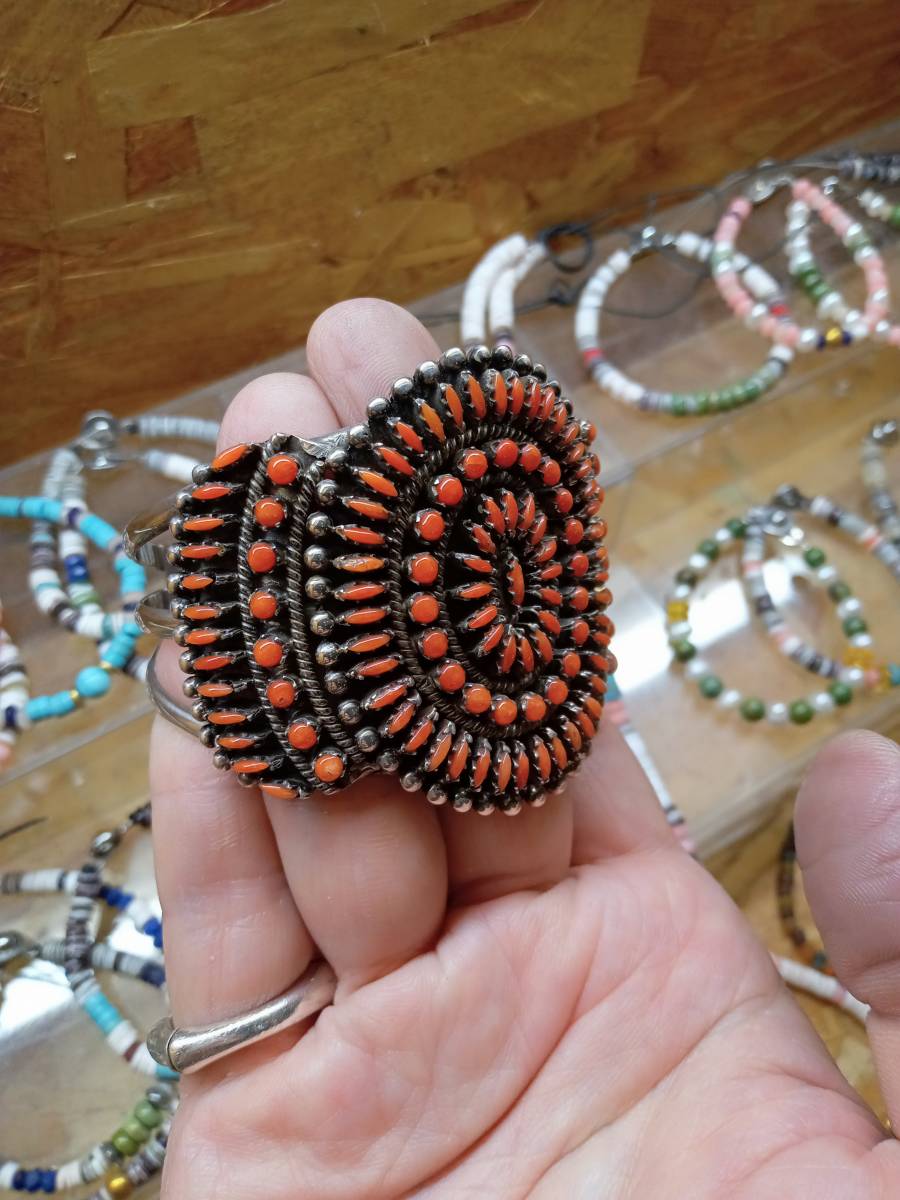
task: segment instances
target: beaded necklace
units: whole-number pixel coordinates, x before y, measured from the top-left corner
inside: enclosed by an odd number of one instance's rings
[[[863,438],[860,450],[860,462],[862,479],[867,492],[869,508],[883,536],[900,549],[900,509],[888,486],[888,476],[884,458],[884,448],[895,446],[900,438],[900,429],[895,419],[877,421]]]
[[[108,1139],[93,1145],[86,1153],[57,1167],[26,1167],[11,1158],[0,1158],[0,1188],[8,1191],[56,1193],[105,1178],[103,1186],[91,1195],[91,1200],[107,1200],[128,1195],[162,1168],[171,1117],[179,1099],[173,1072],[157,1067],[133,1028],[101,992],[93,970],[114,958],[131,959],[136,956],[120,956],[108,946],[99,956],[90,931],[97,901],[104,895],[103,875],[106,860],[131,829],[150,826],[150,808],[145,804],[114,829],[97,835],[91,843],[91,858],[75,875],[74,887],[68,871],[38,871],[4,874],[2,891],[48,891],[74,894],[63,942],[49,944],[51,962],[60,958],[77,1001],[104,1033],[109,1044],[138,1070],[159,1076]],[[138,977],[159,986],[158,977],[138,973]],[[107,893],[107,902],[118,907]]]
[[[142,632],[130,616],[102,646],[100,665],[82,668],[77,675],[72,689],[28,699],[27,679],[20,655],[6,632],[0,641],[0,706],[3,712],[3,728],[0,732],[0,769],[9,759],[15,736],[35,722],[52,717],[62,717],[72,712],[85,700],[102,696],[109,690],[111,671],[124,671],[134,655],[135,643]],[[67,506],[63,501],[42,497],[18,497],[0,496],[0,518],[24,518],[76,530],[101,550],[111,555],[118,578],[122,607],[130,612],[137,606],[146,589],[146,572],[126,556],[120,536],[112,526],[80,505]]]
[[[758,203],[767,198],[779,187],[789,183],[794,204],[788,215],[788,239],[798,246],[792,262],[794,277],[820,304],[832,295],[811,257],[807,258],[803,239],[809,210],[813,211],[842,241],[864,273],[867,296],[862,314],[842,307],[838,300],[829,299],[826,308],[836,319],[824,332],[815,326],[801,327],[791,318],[786,304],[779,302],[750,323],[763,336],[779,345],[803,352],[848,344],[872,333],[887,313],[887,281],[883,260],[871,242],[864,227],[812,182],[803,178],[764,185],[754,198]],[[735,242],[745,220],[752,210],[754,201],[745,196],[738,196],[731,201],[714,234],[711,262],[714,279],[722,296],[736,314],[752,312],[752,299],[740,275]]]
[[[632,247],[617,250],[591,276],[580,295],[575,315],[575,337],[587,371],[602,390],[614,398],[643,412],[662,412],[677,416],[703,416],[745,405],[767,392],[781,379],[793,357],[793,350],[786,346],[773,346],[763,364],[748,377],[734,384],[703,392],[675,393],[648,389],[608,362],[600,340],[600,318],[607,291],[640,258],[649,253],[672,250],[686,258],[705,265],[710,259],[713,244],[707,239],[687,230],[675,235],[659,233],[650,227]],[[783,302],[777,285],[767,271],[737,252],[731,260],[735,278],[742,278],[745,295],[734,311],[752,327]]]
[[[858,686],[875,688],[900,683],[900,669],[893,664],[879,666],[873,657],[868,630],[858,610],[844,610],[843,629],[851,644],[843,668],[785,632],[777,615],[770,624],[783,652],[809,670],[833,680],[827,687],[807,697],[767,703],[758,697],[744,697],[736,688],[728,688],[698,655],[690,636],[689,599],[697,585],[723,553],[749,537],[751,545],[744,555],[753,584],[751,597],[759,615],[770,612],[761,583],[761,550],[765,530],[757,510],[743,520],[733,518],[700,544],[686,565],[675,574],[675,585],[665,603],[667,631],[675,660],[683,665],[688,678],[696,681],[701,695],[725,710],[737,711],[749,724],[765,719],[772,725],[806,725],[819,713],[828,713],[851,702]],[[831,589],[831,600],[839,605],[849,598],[849,588],[827,569],[816,580]],[[808,564],[821,572],[827,565],[823,551],[808,545],[804,556]]]
[[[546,256],[546,250],[542,242],[530,242],[522,233],[516,233],[502,240],[490,248],[474,267],[465,284],[460,308],[460,326],[462,339],[466,349],[488,343],[494,345],[501,343],[512,346],[514,318],[514,294],[519,282]]]

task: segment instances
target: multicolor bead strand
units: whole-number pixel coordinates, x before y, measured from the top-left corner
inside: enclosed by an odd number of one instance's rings
[[[795,896],[796,888],[796,851],[793,822],[791,823],[781,848],[776,876],[776,895],[779,918],[785,934],[791,942],[796,953],[813,968],[831,975],[834,971],[823,948],[814,946],[797,917]]]
[[[37,721],[69,715],[85,700],[105,695],[110,685],[109,675],[113,670],[126,671],[135,657],[135,645],[142,632],[130,616],[109,637],[101,643],[99,666],[86,667],[79,671],[71,689],[28,699],[27,680],[17,652],[7,633],[0,643],[0,700],[3,706],[3,740],[0,744],[0,766],[9,759],[13,738]],[[112,526],[79,504],[65,505],[63,501],[44,497],[24,497],[0,496],[0,517],[26,519],[77,531],[101,550],[111,555],[119,581],[122,609],[129,615],[140,601],[146,588],[146,572],[125,555],[120,536]],[[31,579],[40,605],[46,611],[73,612],[73,626],[77,624],[78,614],[70,605],[64,590],[51,578],[35,580]],[[42,598],[42,584],[46,584],[46,599]],[[133,668],[139,678],[140,668]]]
[[[769,510],[748,515],[741,556],[741,573],[753,612],[766,628],[780,652],[803,669],[833,681],[828,690],[816,694],[814,700],[818,711],[829,712],[837,705],[849,704],[855,688],[876,689],[882,685],[884,669],[863,670],[855,664],[855,651],[872,644],[861,603],[827,559],[825,551],[804,540],[798,548],[812,581],[826,591],[835,608],[842,625],[842,631],[850,647],[849,661],[840,661],[822,653],[791,631],[779,612],[765,582],[763,570],[766,532],[764,520],[786,515],[775,510]]]
[[[721,295],[737,315],[744,315],[748,324],[763,336],[779,345],[802,352],[849,344],[858,337],[870,335],[887,314],[887,281],[883,261],[871,243],[863,226],[808,179],[796,179],[791,185],[792,199],[805,209],[811,209],[840,238],[864,273],[868,295],[859,322],[854,321],[853,328],[835,323],[823,332],[814,326],[802,327],[791,318],[786,304],[780,302],[765,313],[753,316],[753,300],[740,276],[735,244],[743,223],[752,211],[752,201],[743,195],[733,198],[714,235],[711,263],[714,278]],[[799,233],[802,213],[798,208],[793,233]]]
[[[691,636],[689,617],[689,600],[694,590],[723,552],[733,547],[746,536],[746,522],[734,518],[717,530],[713,537],[702,542],[684,567],[677,572],[674,587],[666,601],[666,621],[670,644],[675,660],[682,665],[688,678],[695,681],[702,697],[715,702],[721,710],[736,712],[750,725],[765,719],[772,725],[806,725],[819,713],[830,707],[819,699],[820,693],[786,702],[767,702],[757,697],[744,695],[735,688],[726,687],[722,679],[699,657]],[[844,703],[846,684],[835,682],[828,691],[834,704]],[[841,689],[837,695],[833,688]]]
[[[889,487],[888,473],[884,459],[884,448],[896,446],[900,437],[900,428],[896,419],[877,421],[863,439],[860,450],[860,463],[862,480],[867,492],[869,508],[883,536],[900,549],[900,509]]]
[[[0,1190],[16,1193],[33,1193],[56,1194],[104,1179],[105,1186],[91,1195],[99,1200],[127,1196],[162,1167],[172,1114],[177,1106],[177,1090],[160,1082],[149,1088],[108,1140],[98,1143],[83,1155],[56,1167],[27,1167],[12,1159],[0,1157]]]
[[[149,823],[149,806],[144,806],[116,829],[95,837],[92,844],[92,856],[79,870],[65,931],[65,971],[76,1000],[103,1033],[110,1047],[137,1071],[164,1079],[178,1078],[174,1073],[154,1062],[146,1045],[133,1026],[102,992],[89,960],[90,947],[95,943],[91,931],[96,918],[102,890],[105,861],[128,831],[137,825]]]
[[[733,409],[751,402],[768,391],[780,381],[793,357],[790,347],[774,346],[763,364],[747,378],[714,390],[686,393],[672,393],[650,389],[630,378],[607,360],[600,338],[601,314],[608,289],[644,254],[670,246],[685,258],[705,264],[711,260],[712,242],[687,230],[673,236],[652,232],[630,248],[617,250],[590,278],[581,293],[575,315],[575,336],[586,369],[598,385],[612,397],[644,412],[662,412],[677,416],[703,416]],[[740,253],[732,257],[734,276],[743,280],[748,301],[737,306],[738,315],[755,322],[783,302],[778,286],[767,272]]]

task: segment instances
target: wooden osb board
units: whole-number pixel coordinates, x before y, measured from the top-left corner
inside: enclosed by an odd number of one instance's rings
[[[704,0],[337,0],[90,0],[8,0],[0,9],[0,394],[3,410],[0,462],[71,435],[82,412],[100,404],[126,413],[296,345],[318,310],[339,298],[370,292],[402,300],[456,281],[491,241],[517,227],[531,229],[647,192],[716,177],[763,156],[793,154],[900,114],[900,101],[888,86],[900,48],[900,29],[893,0],[870,0],[852,10],[828,0]]]

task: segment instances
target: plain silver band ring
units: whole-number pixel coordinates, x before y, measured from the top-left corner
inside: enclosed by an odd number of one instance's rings
[[[336,986],[336,977],[330,965],[321,960],[312,964],[300,979],[283,993],[254,1009],[220,1022],[193,1029],[177,1029],[169,1016],[157,1023],[148,1036],[147,1045],[151,1055],[156,1062],[181,1074],[192,1073],[212,1062],[297,1024],[320,1011],[332,1002]]]

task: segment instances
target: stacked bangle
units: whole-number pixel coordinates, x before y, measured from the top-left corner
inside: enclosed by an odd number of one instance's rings
[[[896,445],[900,436],[897,420],[891,419],[876,422],[863,439],[860,450],[861,472],[863,483],[866,489],[870,511],[883,536],[900,550],[900,509],[888,486],[888,476],[884,460],[884,448]]]
[[[687,258],[706,264],[710,259],[712,242],[687,230],[675,235],[661,235],[654,230],[646,230],[641,240],[629,248],[617,250],[590,278],[581,293],[575,315],[575,335],[586,369],[601,388],[613,397],[642,411],[663,412],[677,416],[694,415],[701,416],[732,409],[751,402],[769,390],[781,379],[793,357],[792,348],[773,345],[765,362],[745,380],[714,390],[681,394],[652,390],[633,380],[607,360],[600,341],[600,319],[607,290],[639,258],[650,252],[670,248]],[[742,277],[747,299],[736,307],[737,313],[753,325],[782,301],[777,284],[764,269],[737,252],[731,260],[735,278]]]
[[[675,586],[666,601],[666,619],[670,644],[676,661],[684,665],[687,676],[697,683],[701,696],[715,701],[721,709],[738,712],[745,721],[753,724],[765,718],[771,725],[804,725],[810,722],[818,712],[828,712],[849,702],[853,696],[853,690],[843,680],[836,680],[826,688],[812,695],[787,702],[767,702],[757,697],[743,695],[737,689],[729,687],[697,655],[696,647],[690,639],[689,600],[695,588],[723,552],[733,547],[747,535],[747,524],[744,520],[732,519],[715,532],[713,537],[702,542],[686,564],[675,575]]]
[[[779,489],[774,498],[774,503],[790,510],[800,510],[836,529],[854,541],[883,564],[896,580],[900,583],[900,547],[884,536],[879,528],[862,517],[843,508],[827,496],[819,495],[809,498],[794,487],[787,486]]]
[[[0,743],[0,769],[9,760],[15,736],[35,722],[52,717],[62,717],[74,711],[84,700],[104,695],[109,689],[112,670],[125,671],[135,655],[135,644],[142,631],[130,617],[102,643],[100,665],[82,668],[77,675],[72,689],[28,699],[27,677],[19,654],[7,632],[0,637],[0,707],[3,713],[2,739]],[[0,497],[0,518],[24,518],[77,531],[99,548],[111,555],[119,579],[121,606],[130,613],[140,601],[146,588],[146,575],[143,568],[125,556],[120,536],[112,526],[78,504],[66,505],[63,501],[42,497]],[[77,625],[78,615],[59,583],[59,575],[48,569],[47,576],[32,570],[30,582],[42,609],[67,614],[66,621]]]
[[[778,610],[765,582],[763,571],[766,534],[781,538],[788,515],[777,509],[752,510],[747,517],[741,555],[741,571],[746,591],[755,615],[765,627],[781,653],[803,669],[841,685],[831,693],[834,703],[850,703],[852,688],[878,689],[883,683],[886,668],[864,670],[855,664],[857,651],[872,644],[860,601],[830,563],[823,549],[803,539],[797,547],[814,583],[825,588],[842,624],[842,631],[850,646],[849,662],[842,662],[819,651],[790,630]],[[819,702],[820,709],[828,712],[830,704],[822,692]]]
[[[722,296],[737,315],[746,315],[749,324],[763,336],[780,345],[803,352],[846,344],[872,333],[886,317],[888,305],[887,280],[883,261],[871,242],[863,226],[808,179],[796,179],[791,184],[793,203],[788,216],[788,238],[799,244],[791,261],[793,275],[821,304],[829,298],[822,315],[834,314],[836,322],[823,331],[813,326],[801,328],[790,316],[786,305],[782,301],[753,317],[753,301],[740,275],[735,243],[743,223],[753,208],[750,198],[739,196],[732,200],[715,233],[711,262],[714,279]],[[829,297],[836,295],[825,284],[811,255],[806,254],[803,236],[810,209],[840,238],[864,273],[867,295],[863,313],[857,314]]]

